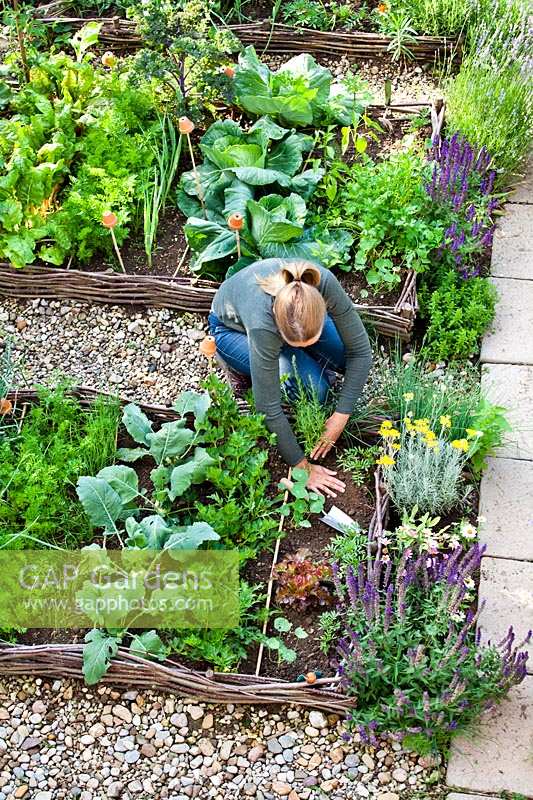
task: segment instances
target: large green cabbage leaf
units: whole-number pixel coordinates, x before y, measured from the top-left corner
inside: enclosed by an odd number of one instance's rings
[[[238,106],[252,115],[269,115],[285,125],[305,127],[336,123],[344,125],[356,124],[360,116],[372,98],[365,85],[361,81],[360,91],[354,92],[344,82],[334,83],[332,73],[326,68],[319,65],[311,55],[303,53],[292,58],[276,71],[272,71],[260,61],[253,46],[249,46],[240,55],[234,79],[235,100]]]
[[[217,277],[233,274],[256,259],[274,257],[287,259],[294,258],[303,258],[329,266],[346,257],[353,240],[348,232],[341,230],[326,235],[316,230],[305,227],[307,212],[305,201],[297,194],[293,193],[287,197],[273,194],[262,197],[258,200],[248,199],[243,209],[245,224],[240,236],[241,257],[237,260],[237,240],[234,232],[229,230],[225,222],[220,223],[199,217],[188,218],[184,230],[194,258],[190,267],[195,271]]]

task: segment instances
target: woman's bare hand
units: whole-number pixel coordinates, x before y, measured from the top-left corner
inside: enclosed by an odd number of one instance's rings
[[[340,493],[345,492],[345,483],[335,477],[337,473],[334,471],[317,464],[311,464],[305,459],[304,459],[294,467],[307,470],[309,476],[306,483],[306,487],[311,491],[323,496],[327,495],[331,497],[335,497]],[[291,489],[293,482],[288,478],[284,478],[280,481],[287,489]]]
[[[349,415],[335,412],[329,418],[325,425],[325,429],[317,444],[311,454],[311,458],[316,459],[323,458],[331,449],[342,433],[349,419]]]
[[[306,485],[308,489],[322,495],[326,495],[331,497],[335,497],[340,493],[345,492],[345,485],[342,481],[335,477],[337,473],[320,465],[312,464],[308,466],[309,472],[309,477]]]

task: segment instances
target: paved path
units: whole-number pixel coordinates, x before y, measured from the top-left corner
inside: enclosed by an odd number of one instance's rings
[[[505,444],[490,461],[481,483],[480,513],[486,520],[479,538],[488,547],[481,568],[480,595],[486,602],[480,621],[482,641],[499,641],[512,623],[518,636],[524,636],[533,625],[533,158],[526,179],[511,197],[495,237],[492,261],[492,280],[500,295],[493,328],[484,339],[481,354],[484,387],[491,400],[508,408],[513,430]],[[495,711],[483,718],[476,727],[454,741],[447,775],[448,785],[454,789],[447,800],[483,800],[505,792],[533,799],[533,646],[529,647],[528,676]]]

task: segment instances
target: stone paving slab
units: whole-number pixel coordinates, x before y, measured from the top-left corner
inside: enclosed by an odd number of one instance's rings
[[[480,516],[486,520],[480,526],[480,544],[487,544],[487,555],[518,560],[533,560],[533,461],[521,461],[503,458],[489,458],[481,483],[480,498]]]
[[[529,158],[525,171],[526,175],[525,179],[521,181],[519,186],[512,193],[510,197],[511,202],[516,203],[533,203],[533,153]]]
[[[504,638],[512,624],[516,637],[515,643],[519,645],[533,626],[533,563],[525,561],[516,561],[507,559],[484,557],[482,561],[479,591],[479,597],[485,604],[478,623],[483,643],[491,642],[495,645]],[[528,671],[533,673],[533,641],[524,649],[529,652]],[[533,708],[531,722],[533,727]]]
[[[477,793],[500,793],[504,791],[517,793],[533,799],[533,677],[528,676],[523,683],[513,688],[506,699],[492,711],[487,714],[473,727],[454,739],[447,775],[447,784],[456,788]]]
[[[458,792],[453,792],[447,796],[446,800],[495,800],[487,795],[456,793]]]
[[[492,326],[484,337],[481,350],[481,358],[482,362],[517,364],[533,364],[533,337],[531,321],[531,311],[533,307],[533,280],[527,281],[510,278],[491,278],[491,282],[496,287],[498,294],[495,317]]]
[[[506,212],[499,222],[495,233],[491,265],[491,276],[519,279],[533,279],[533,205],[519,205],[510,203],[506,205]]]
[[[490,401],[503,406],[508,410],[507,417],[513,429],[506,436],[504,445],[495,452],[496,457],[533,460],[533,366],[522,366],[503,364],[488,364],[483,367],[482,380],[482,386]],[[533,343],[533,330],[529,335]],[[517,464],[517,471],[521,466]]]

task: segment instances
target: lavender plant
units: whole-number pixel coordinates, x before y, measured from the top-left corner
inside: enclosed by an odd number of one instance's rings
[[[437,252],[439,258],[450,266],[455,267],[464,279],[479,275],[481,257],[489,252],[494,234],[493,214],[499,204],[499,197],[493,194],[496,172],[491,166],[492,158],[484,146],[476,152],[465,138],[456,133],[451,138],[435,143],[429,156],[433,159],[431,179],[426,185],[426,191],[436,206],[435,211],[447,226],[444,232],[443,240]]]
[[[515,177],[530,149],[533,130],[533,83],[531,79],[533,64],[533,28],[531,24],[531,6],[527,0],[482,0],[483,9],[478,24],[469,31],[468,56],[461,65],[461,69],[448,94],[448,123],[451,128],[460,130],[477,144],[487,146],[499,170],[498,183],[505,184]]]
[[[474,585],[473,576],[479,568],[484,549],[475,545],[466,552],[459,547],[452,554],[428,558],[426,553],[416,557],[409,548],[402,553],[394,574],[392,563],[380,560],[369,566],[361,564],[357,572],[349,570],[344,581],[338,568],[332,568],[338,599],[337,618],[344,633],[338,645],[337,667],[345,692],[357,696],[357,705],[348,720],[348,728],[359,733],[364,742],[376,744],[379,736],[388,736],[420,751],[446,745],[451,735],[502,699],[512,687],[524,680],[528,653],[520,649],[530,640],[531,631],[522,644],[518,643],[512,627],[501,643],[482,646],[475,628],[482,606],[475,613],[469,606],[468,594]]]

